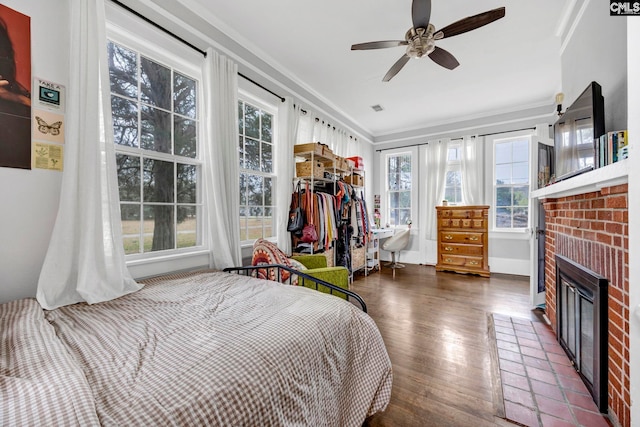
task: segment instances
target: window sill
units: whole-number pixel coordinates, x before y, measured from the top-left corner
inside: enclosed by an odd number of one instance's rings
[[[209,266],[210,251],[203,249],[193,251],[155,256],[151,257],[147,255],[143,258],[128,259],[126,263],[131,275],[135,278],[147,277],[179,271]]]
[[[531,235],[531,229],[527,229],[519,230],[509,230],[511,231],[493,229],[489,231],[489,239],[514,240],[528,240]]]

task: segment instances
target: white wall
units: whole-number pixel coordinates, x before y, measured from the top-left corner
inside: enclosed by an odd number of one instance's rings
[[[573,32],[567,33],[567,38],[563,43],[564,49],[561,54],[562,74],[562,90],[565,94],[564,107],[568,107],[578,97],[591,81],[596,81],[601,85],[605,103],[605,131],[625,129],[627,125],[627,80],[626,76],[627,60],[627,36],[626,32],[627,18],[609,16],[608,2],[589,0],[583,2],[577,2],[576,7],[581,7],[582,15]]]
[[[630,286],[629,292],[630,314],[630,365],[631,407],[631,425],[640,425],[640,285],[640,262],[630,262],[629,280]],[[628,128],[630,137],[630,159],[636,167],[630,168],[628,189],[629,223],[629,260],[637,260],[640,255],[640,203],[640,167],[637,167],[640,163],[640,120],[630,120]],[[628,76],[640,76],[640,43],[640,20],[635,17],[628,17]],[[629,79],[628,86],[628,117],[640,117],[640,81],[636,78]]]
[[[25,170],[9,168],[0,168],[0,198],[2,205],[0,211],[0,302],[35,295],[38,277],[50,237],[58,206],[61,177],[61,172],[38,170]],[[32,76],[62,84],[66,86],[68,82],[68,4],[67,0],[30,0],[3,0],[4,5],[31,17]]]

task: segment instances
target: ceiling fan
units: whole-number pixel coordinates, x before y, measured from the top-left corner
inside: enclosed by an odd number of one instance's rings
[[[407,46],[405,54],[392,66],[382,80],[386,83],[397,74],[411,58],[420,58],[426,55],[439,65],[451,70],[457,67],[459,63],[451,53],[434,45],[437,40],[461,34],[484,26],[505,16],[505,7],[498,8],[482,13],[464,18],[436,31],[434,25],[430,23],[431,7],[431,0],[413,0],[412,7],[412,15],[413,27],[408,30],[405,36],[405,40],[393,40],[369,42],[351,45],[351,50],[365,50],[387,48],[401,46]]]

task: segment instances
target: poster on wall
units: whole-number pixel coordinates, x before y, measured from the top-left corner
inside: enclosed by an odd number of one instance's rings
[[[49,144],[37,142],[33,142],[33,168],[42,169],[61,171],[63,170],[64,147],[56,144]]]
[[[0,167],[7,167],[31,169],[31,42],[30,33],[30,17],[0,4]]]
[[[36,77],[34,80],[34,94],[38,95],[33,97],[35,103],[34,107],[43,108],[64,112],[65,106],[65,87],[59,84],[41,79]]]
[[[32,134],[34,140],[41,140],[59,143],[64,143],[64,116],[60,114],[54,113],[49,111],[34,109],[34,117]]]

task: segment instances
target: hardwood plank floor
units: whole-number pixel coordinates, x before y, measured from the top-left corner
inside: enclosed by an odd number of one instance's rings
[[[351,288],[365,299],[369,314],[376,322],[384,340],[393,366],[393,386],[391,400],[385,412],[374,416],[366,421],[365,426],[514,426],[495,416],[490,351],[487,332],[487,315],[492,313],[537,320],[528,303],[529,287],[528,278],[495,274],[488,278],[450,273],[436,273],[432,266],[407,265],[405,269],[397,270],[394,280],[390,269],[383,267],[381,272],[356,278]]]

